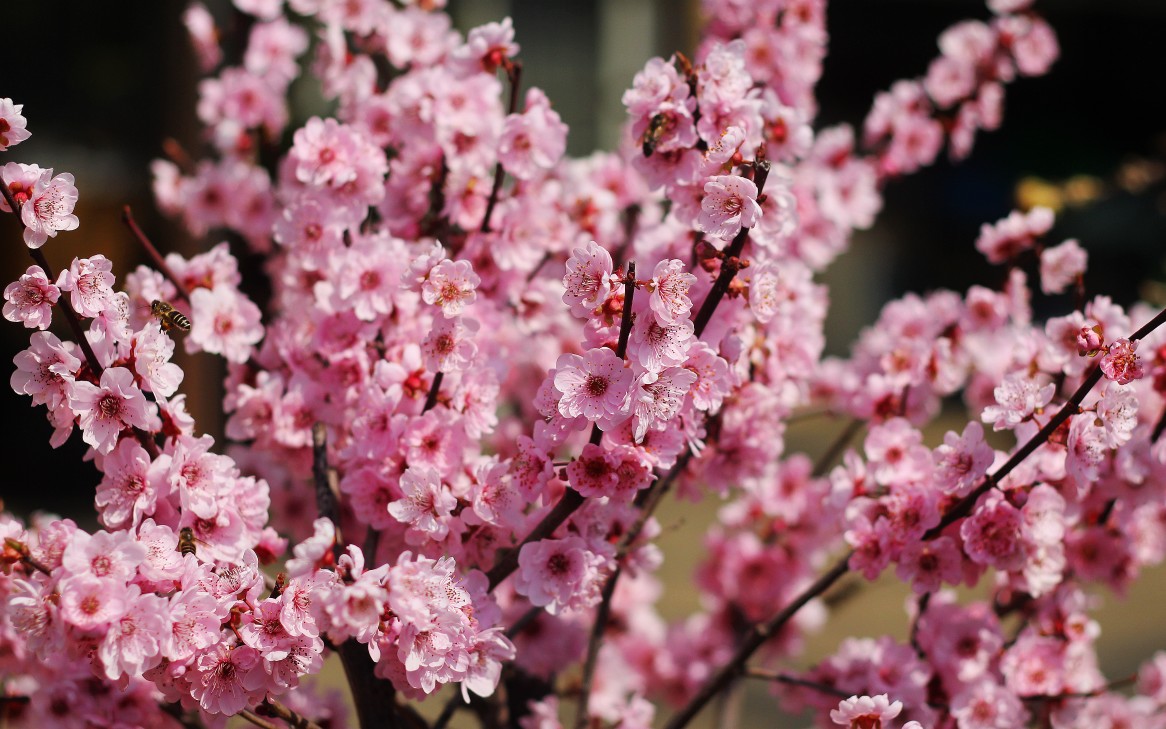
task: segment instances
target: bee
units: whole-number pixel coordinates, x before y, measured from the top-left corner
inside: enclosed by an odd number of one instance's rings
[[[180,528],[177,546],[177,550],[180,554],[184,555],[188,554],[192,555],[196,555],[196,543],[201,541],[194,536],[193,528],[188,527]]]
[[[663,113],[657,113],[650,119],[649,124],[642,136],[642,152],[644,157],[650,157],[654,152],[656,147],[664,133],[668,130],[670,120]]]
[[[151,304],[151,312],[160,322],[163,329],[169,331],[173,326],[187,333],[191,328],[191,324],[190,319],[176,309],[169,303],[163,300],[154,300]]]

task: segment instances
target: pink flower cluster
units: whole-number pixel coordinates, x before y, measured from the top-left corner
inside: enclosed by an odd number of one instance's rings
[[[7,693],[27,699],[23,726],[164,726],[270,712],[340,727],[345,712],[308,680],[335,651],[351,673],[363,722],[424,723],[410,705],[458,683],[463,701],[490,724],[505,695],[512,724],[557,729],[560,702],[578,695],[580,722],[631,729],[652,727],[658,701],[676,704],[675,729],[742,673],[761,675],[803,652],[805,635],[829,616],[821,593],[847,571],[871,581],[889,569],[912,590],[910,640],[850,639],[807,669],[773,674],[783,709],[813,709],[818,725],[893,729],[1014,727],[1039,716],[1054,727],[1097,727],[1101,717],[1152,728],[1166,706],[1166,657],[1149,658],[1132,697],[1113,691],[1100,672],[1088,590],[1097,583],[1121,591],[1166,555],[1166,446],[1159,445],[1166,397],[1166,343],[1150,310],[1085,293],[1088,254],[1076,240],[1045,247],[1054,214],[1039,207],[984,226],[975,247],[1008,270],[1001,286],[906,295],[887,304],[845,356],[824,356],[828,288],[814,279],[880,212],[882,185],[934,162],[945,143],[955,159],[969,154],[976,131],[999,127],[1004,83],[1046,72],[1058,53],[1054,34],[1024,0],[991,0],[991,18],[948,28],[928,73],[877,96],[862,130],[812,127],[826,39],[824,0],[705,0],[710,23],[696,56],[650,59],[623,98],[630,118],[620,151],[565,158],[567,129],[542,90],[519,91],[519,48],[509,19],[458,34],[439,2],[287,0],[234,0],[246,36],[221,46],[212,12],[195,2],[183,16],[205,74],[197,104],[211,156],[154,163],[156,200],[195,236],[223,235],[262,257],[272,294],[264,311],[243,292],[237,249],[223,241],[188,259],[171,254],[118,279],[105,255],[76,259],[55,277],[40,246],[77,224],[73,176],[14,162],[0,167],[1,211],[19,215],[35,263],[4,288],[4,317],[33,331],[10,384],[46,409],[57,447],[77,429],[101,475],[93,498],[102,529],[90,533],[69,519],[0,517],[0,636]],[[702,607],[683,621],[662,618],[655,505],[671,491],[684,499],[718,498],[695,581]],[[195,428],[173,356],[175,342],[226,360],[226,451]],[[786,434],[811,410],[851,420],[834,462],[786,451]],[[288,89],[307,70],[336,112],[289,130]],[[1075,288],[1085,305],[1041,323],[1033,317],[1034,274],[1044,295]],[[21,106],[0,98],[0,153],[28,137]],[[961,397],[969,422],[939,438],[928,427]],[[68,342],[48,329],[54,314],[75,325],[84,341]],[[952,587],[984,585],[991,599],[959,601]]]

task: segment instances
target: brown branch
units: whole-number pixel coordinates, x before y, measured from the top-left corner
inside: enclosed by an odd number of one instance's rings
[[[727,292],[733,279],[742,266],[739,258],[749,237],[750,229],[742,227],[723,254],[720,272],[694,319],[694,336],[700,338],[720,301]],[[771,165],[762,159],[754,164],[755,182],[758,192],[758,198],[762,195]]]
[[[122,219],[144,248],[156,268],[174,285],[179,297],[189,303],[189,292],[165,262],[160,253],[137,224],[129,204],[123,207]]]
[[[269,697],[256,707],[256,713],[265,716],[277,717],[288,723],[294,729],[323,729],[321,725],[302,716],[283,705],[276,700]]]
[[[594,674],[597,663],[597,659],[611,611],[611,604],[616,585],[622,569],[622,565],[616,564],[615,568],[604,584],[591,633],[589,638],[576,714],[575,729],[585,729],[588,721],[588,708]]]
[[[486,233],[491,231],[490,221],[498,200],[505,174],[501,161],[496,163],[492,186],[486,209],[480,227],[480,232]],[[509,114],[515,114],[517,107],[517,102],[520,85],[522,66],[520,62],[512,61],[507,68],[507,75],[511,85],[511,89],[509,101]]]
[[[332,522],[336,531],[333,547],[333,555],[338,560],[343,551],[341,545],[343,541],[340,534],[340,526],[336,501],[336,495],[338,488],[336,471],[329,466],[327,456],[326,425],[317,421],[312,428],[313,466],[312,466],[315,489],[315,496],[318,513]]]
[[[775,673],[749,667],[744,673],[744,677],[760,679],[813,690],[842,698],[849,698],[856,694],[853,692],[848,692],[834,687],[785,674]]]
[[[276,724],[266,721],[250,710],[244,709],[236,715],[261,729],[280,729]]]
[[[863,427],[864,421],[857,418],[851,420],[843,431],[819,458],[815,463],[812,469],[812,478],[821,478],[857,433]]]
[[[444,372],[438,371],[434,376],[432,383],[427,395],[422,412],[426,412],[430,410],[436,405],[440,388],[444,377]]]

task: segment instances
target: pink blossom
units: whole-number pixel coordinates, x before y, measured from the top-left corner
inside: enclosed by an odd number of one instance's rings
[[[649,428],[661,429],[675,417],[684,403],[685,397],[698,378],[696,373],[683,367],[669,367],[657,372],[646,372],[639,380],[633,395],[634,438],[636,442],[641,442]]]
[[[142,594],[138,585],[132,584],[126,587],[124,593],[127,609],[110,627],[101,643],[98,653],[104,668],[106,678],[116,680],[123,676],[136,676],[160,662],[162,643],[170,627],[165,600],[152,594]]]
[[[514,31],[511,18],[507,17],[500,22],[493,22],[471,29],[467,34],[465,44],[454,51],[453,56],[458,61],[476,67],[472,70],[483,69],[490,72],[494,71],[505,61],[514,57],[519,53],[520,47],[514,41]]]
[[[1047,294],[1061,293],[1084,274],[1087,266],[1088,257],[1086,251],[1080,247],[1076,240],[1070,239],[1056,246],[1045,248],[1040,252],[1040,268],[1041,290]]]
[[[439,262],[431,269],[421,286],[422,299],[426,303],[440,306],[445,317],[455,317],[461,314],[465,305],[473,303],[477,297],[476,288],[482,280],[473,270],[472,264],[465,260],[452,261],[447,259]]]
[[[262,660],[256,650],[248,646],[219,643],[199,655],[192,671],[190,694],[207,713],[233,715],[250,705],[259,702],[265,693],[265,673]]]
[[[74,184],[73,174],[63,173],[54,177],[52,168],[42,171],[40,177],[28,198],[21,206],[21,220],[25,226],[24,239],[29,248],[38,249],[51,237],[55,237],[58,231],[68,231],[76,229],[80,222],[73,212],[78,196],[78,191]]]
[[[608,430],[630,415],[628,401],[633,382],[632,372],[613,351],[605,347],[590,350],[583,356],[568,354],[561,355],[556,364],[554,386],[562,395],[558,404],[558,411],[562,416],[570,418],[582,416]]]
[[[997,404],[986,407],[981,416],[982,422],[993,422],[993,430],[1013,429],[1051,401],[1057,387],[1051,383],[1042,385],[1039,381],[1031,378],[1021,371],[1007,375],[1001,383],[993,390]]]
[[[477,346],[472,338],[480,326],[476,320],[456,317],[436,319],[432,329],[423,341],[421,347],[427,369],[434,372],[452,372],[469,370],[473,364],[477,350]]]
[[[949,431],[944,437],[944,443],[934,450],[935,469],[934,474],[937,485],[944,491],[961,497],[967,495],[976,486],[992,464],[995,454],[993,449],[984,442],[983,429],[979,422],[973,421],[967,424],[961,436]]]
[[[519,554],[515,586],[517,592],[527,597],[533,606],[544,607],[553,615],[583,609],[593,604],[598,600],[604,560],[586,548],[585,542],[577,536],[556,540],[545,539],[524,545]]]
[[[743,228],[753,228],[761,218],[761,207],[757,202],[758,190],[753,181],[743,177],[722,175],[712,177],[705,183],[700,215],[697,220],[698,229],[712,236],[720,238],[732,238]]]
[[[853,696],[840,702],[837,709],[830,711],[830,718],[837,724],[855,729],[883,729],[885,723],[899,715],[903,706],[901,701],[890,702],[886,694],[874,696]]]
[[[997,491],[991,491],[981,498],[972,514],[960,525],[960,534],[964,543],[964,549],[970,559],[978,563],[993,566],[1002,570],[1020,569],[1023,565],[1025,556],[1023,548],[1021,528],[1022,522],[1021,512],[1013,506]]]
[[[518,180],[531,180],[541,171],[551,170],[566,150],[567,127],[561,120],[542,91],[532,87],[527,93],[525,111],[520,115],[509,115],[505,120],[498,144],[498,157],[504,168]]]
[[[192,2],[187,7],[182,16],[183,23],[186,28],[198,59],[200,69],[204,72],[208,72],[218,65],[222,57],[222,52],[218,36],[218,30],[215,26],[213,17],[204,5],[199,2]]]
[[[123,582],[115,579],[102,579],[86,573],[63,578],[59,584],[61,618],[82,631],[98,632],[105,629],[114,621],[118,620],[128,608],[127,597]]]
[[[43,329],[48,328],[51,318],[52,305],[56,303],[61,291],[50,281],[39,266],[34,265],[29,267],[19,280],[8,285],[4,290],[4,299],[3,314],[6,319],[13,322],[22,322],[26,328]]]
[[[1015,211],[1006,218],[993,225],[985,224],[981,227],[980,235],[975,244],[977,249],[992,263],[999,264],[1015,259],[1020,253],[1031,248],[1035,240],[1049,231],[1054,223],[1054,214],[1052,210],[1042,207],[1035,207],[1026,214]]]
[[[190,298],[192,327],[184,342],[188,353],[203,351],[221,355],[229,361],[239,363],[246,362],[256,344],[263,338],[263,328],[260,322],[261,314],[257,306],[235,289],[223,286],[212,289],[198,288],[191,292]]]
[[[563,301],[568,305],[573,316],[586,319],[606,300],[612,289],[612,278],[613,263],[609,252],[591,240],[586,247],[577,247],[572,250],[570,258],[566,261],[566,273],[563,279],[564,288]]]
[[[449,518],[458,501],[443,483],[437,471],[425,466],[414,466],[405,470],[401,477],[400,484],[404,497],[389,504],[388,511],[396,519],[427,535],[431,539],[441,541],[449,532]]]
[[[1107,379],[1114,381],[1121,385],[1125,385],[1144,376],[1144,370],[1140,360],[1136,353],[1139,342],[1135,340],[1131,341],[1124,338],[1120,338],[1108,345],[1106,353],[1101,359],[1100,368]]]
[[[658,324],[663,327],[672,326],[688,318],[692,303],[687,294],[691,285],[697,281],[696,276],[684,271],[684,263],[676,258],[659,262],[654,269],[653,277],[648,284],[648,289],[651,293],[650,305]]]
[[[98,254],[90,258],[75,258],[69,268],[61,272],[56,285],[61,291],[70,293],[70,302],[77,313],[86,317],[97,317],[114,304],[114,293],[112,288],[115,278],[112,273],[112,262],[103,255]]]
[[[14,104],[10,98],[0,98],[0,152],[7,151],[7,149],[29,138],[30,134],[26,129],[27,121],[22,115],[23,104]]]
[[[132,535],[126,532],[109,532],[99,531],[92,535],[80,531],[74,534],[63,554],[61,564],[64,570],[74,575],[89,575],[102,579],[107,579],[123,583],[127,582],[135,575],[137,567],[146,557],[146,549],[134,540]]]
[[[69,391],[69,407],[78,417],[84,441],[95,448],[99,453],[106,454],[113,450],[122,431],[127,428],[148,429],[150,424],[150,405],[134,381],[132,373],[123,367],[112,367],[104,370],[97,386],[83,381],[74,382]]]
[[[137,525],[146,516],[153,514],[160,493],[155,481],[148,478],[148,471],[151,461],[144,448],[133,439],[123,439],[102,461],[103,478],[97,489],[95,502],[103,523],[112,530]]]
[[[629,358],[637,362],[647,371],[656,372],[668,366],[683,365],[687,358],[687,353],[693,338],[694,326],[690,319],[683,318],[675,324],[664,326],[660,325],[655,316],[636,316],[629,340]]]
[[[1077,347],[1077,352],[1079,356],[1094,356],[1101,350],[1103,342],[1100,331],[1100,325],[1093,326],[1081,326],[1076,334],[1075,340]]]

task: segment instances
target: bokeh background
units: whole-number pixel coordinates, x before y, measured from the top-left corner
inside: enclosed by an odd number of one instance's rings
[[[1162,178],[1166,155],[1166,50],[1166,4],[1160,0],[1038,0],[1037,7],[1057,32],[1063,53],[1050,75],[1008,86],[1004,129],[978,138],[972,158],[954,167],[945,160],[885,189],[885,210],[872,230],[855,235],[851,251],[823,277],[833,287],[828,349],[841,353],[885,301],[904,292],[998,282],[1000,273],[985,264],[971,247],[980,225],[1003,217],[1015,206],[1036,201],[1063,206],[1051,239],[1077,238],[1090,254],[1089,290],[1128,304],[1139,297],[1166,304],[1166,200]],[[0,12],[0,95],[24,104],[33,138],[1,156],[0,162],[23,161],[74,173],[80,193],[78,230],[60,235],[43,249],[58,271],[75,256],[101,252],[112,258],[119,278],[145,260],[119,217],[126,204],[161,250],[190,254],[217,242],[192,240],[180,228],[157,214],[150,199],[148,165],[171,136],[192,151],[200,148],[194,113],[197,75],[176,2],[67,2],[6,2]],[[696,0],[450,0],[451,11],[460,30],[508,15],[514,19],[527,85],[542,86],[571,129],[569,152],[578,155],[613,146],[624,114],[619,98],[648,57],[693,50],[702,17]],[[842,122],[860,125],[874,94],[900,78],[921,76],[936,53],[937,34],[959,19],[989,17],[981,1],[968,0],[835,0],[828,11],[830,49],[820,87],[821,112],[816,127]],[[7,387],[0,387],[0,500],[22,516],[37,508],[70,515],[91,528],[96,470],[82,461],[84,446],[76,435],[58,451],[48,447],[48,422]],[[1136,585],[1126,600],[1102,594],[1103,667],[1112,678],[1127,675],[1154,650],[1166,647],[1161,604],[1166,595],[1166,576],[1159,569]],[[905,634],[902,588],[888,582],[869,587],[845,603],[825,631],[810,641],[806,662],[831,652],[843,635]],[[711,510],[672,505],[663,514],[668,590],[662,609],[669,618],[687,614],[699,604],[685,581],[699,555],[699,537]],[[182,388],[202,429],[219,437],[220,364],[208,355],[179,356],[188,377]],[[13,281],[30,263],[14,220],[0,218],[0,279]],[[800,726],[805,721],[777,719],[763,687],[752,686],[742,703],[739,727]],[[833,439],[835,425],[820,423],[791,428],[790,446],[814,453]],[[26,329],[0,321],[0,361],[8,363],[29,341]],[[206,0],[218,19],[231,17],[227,0]],[[292,113],[301,120],[316,111],[310,103]]]

